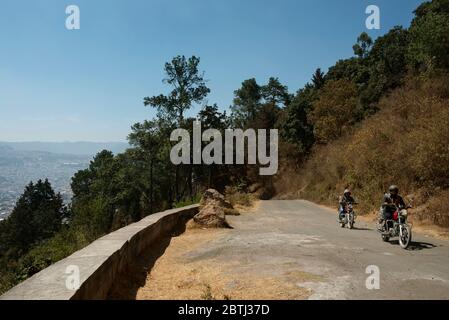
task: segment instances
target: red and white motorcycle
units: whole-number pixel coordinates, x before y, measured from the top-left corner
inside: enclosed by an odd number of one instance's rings
[[[397,207],[391,218],[384,221],[383,227],[379,229],[383,241],[387,242],[393,237],[399,237],[399,243],[402,249],[407,249],[411,242],[412,236],[412,230],[411,226],[407,222],[408,210],[411,206],[404,207],[406,208]]]

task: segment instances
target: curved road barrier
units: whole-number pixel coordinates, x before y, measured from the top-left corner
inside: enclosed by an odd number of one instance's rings
[[[119,274],[125,270],[132,260],[138,258],[141,253],[161,238],[174,233],[198,212],[199,205],[192,205],[183,208],[173,209],[147,216],[140,221],[106,235],[68,257],[59,261],[29,278],[4,294],[0,299],[21,300],[35,299],[42,300],[98,299],[106,299],[109,291]]]

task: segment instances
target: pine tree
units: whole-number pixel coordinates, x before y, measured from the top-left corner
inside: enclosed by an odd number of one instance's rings
[[[40,180],[36,184],[29,182],[8,219],[7,237],[8,245],[19,252],[25,252],[34,245],[52,236],[61,228],[64,218],[67,217],[67,209],[64,205],[61,195],[54,192],[48,179],[44,181]]]

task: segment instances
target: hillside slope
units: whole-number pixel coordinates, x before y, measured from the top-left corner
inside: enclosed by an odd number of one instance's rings
[[[442,227],[449,227],[449,214],[447,210],[449,203],[449,119],[449,80],[446,76],[428,81],[413,79],[407,81],[405,85],[397,89],[380,101],[380,111],[347,131],[341,138],[328,144],[315,147],[310,157],[299,169],[290,162],[281,169],[276,179],[275,185],[279,198],[303,198],[324,204],[336,204],[338,196],[346,186],[352,188],[356,197],[361,204],[360,212],[367,213],[378,209],[382,195],[391,183],[400,186],[402,195],[412,201],[416,209],[412,210],[414,217]]]

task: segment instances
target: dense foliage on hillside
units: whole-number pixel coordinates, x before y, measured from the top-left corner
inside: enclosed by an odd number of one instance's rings
[[[360,206],[360,213],[368,213],[379,208],[383,193],[392,184],[398,184],[407,201],[413,201],[416,208],[412,210],[412,216],[443,227],[449,227],[449,215],[446,210],[449,203],[449,135],[447,134],[449,125],[449,78],[444,75],[440,78],[424,79],[411,79],[404,85],[379,101],[380,111],[349,130],[343,136],[332,143],[315,147],[305,163],[298,168],[290,161],[291,167],[283,166],[275,184],[277,192],[288,198],[305,198],[328,205],[336,205],[339,194],[347,187],[352,188]],[[287,184],[285,176],[289,177]]]
[[[230,115],[220,111],[217,105],[204,105],[209,89],[200,68],[200,58],[179,56],[165,65],[165,82],[171,91],[166,95],[162,94],[144,98],[144,105],[158,110],[154,119],[134,124],[128,137],[131,148],[117,155],[105,150],[97,154],[87,169],[77,172],[72,180],[73,199],[69,207],[64,206],[47,181],[28,185],[9,219],[0,223],[0,293],[15,284],[105,234],[155,212],[197,200],[197,195],[206,188],[213,187],[223,192],[228,185],[245,192],[255,182],[263,185],[262,197],[274,196],[274,192],[305,197],[319,201],[334,201],[335,194],[348,185],[353,188],[368,210],[373,209],[386,186],[393,182],[399,184],[408,192],[416,192],[421,202],[427,204],[426,209],[434,212],[433,223],[449,226],[448,215],[442,215],[443,203],[447,205],[449,184],[448,118],[449,22],[449,0],[434,0],[418,6],[410,28],[396,27],[374,41],[364,32],[355,40],[353,57],[337,61],[325,74],[319,69],[314,73],[310,82],[293,94],[276,78],[269,78],[266,84],[260,84],[254,79],[245,80],[236,91]],[[203,106],[196,118],[202,122],[203,129],[214,128],[223,131],[227,128],[280,129],[280,158],[281,170],[276,178],[260,177],[256,166],[234,165],[173,165],[169,159],[171,146],[170,133],[176,128],[183,128],[191,132],[194,118],[186,118],[186,112],[197,105]]]
[[[288,119],[300,114],[301,123],[307,124],[309,132],[313,131],[314,145],[310,142],[305,164],[302,157],[293,158],[287,153],[280,162],[283,166],[275,184],[277,192],[282,197],[299,197],[334,205],[339,194],[347,187],[353,188],[361,204],[361,211],[366,213],[377,209],[383,192],[392,184],[399,184],[403,193],[418,206],[414,212],[415,217],[443,227],[449,227],[449,216],[445,208],[449,205],[449,155],[448,142],[449,78],[448,74],[449,48],[449,0],[435,0],[423,4],[417,8],[410,28],[395,27],[373,43],[366,34],[362,34],[354,47],[356,57],[336,62],[317,87],[314,80],[298,93],[301,106],[307,110],[305,114],[290,108]],[[302,135],[292,136],[291,124],[287,124],[289,141],[294,143]],[[300,142],[299,149],[304,153],[304,142]]]

